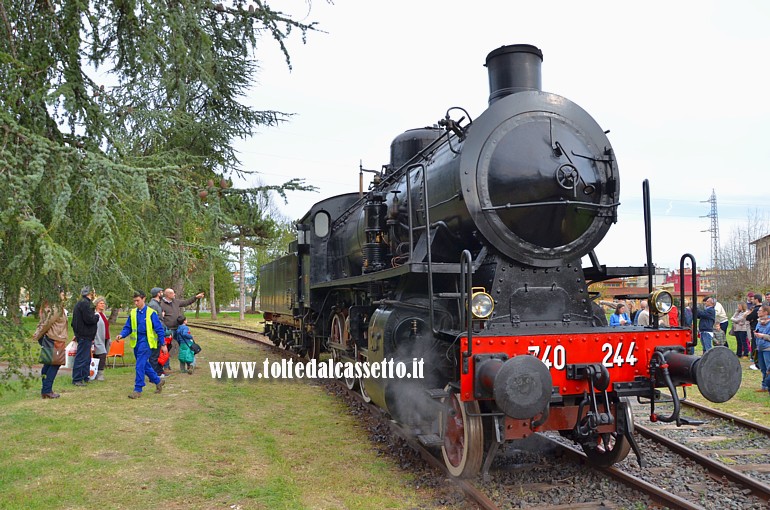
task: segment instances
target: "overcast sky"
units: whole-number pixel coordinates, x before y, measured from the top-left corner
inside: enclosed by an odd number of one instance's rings
[[[358,191],[358,163],[375,170],[388,162],[391,139],[405,130],[435,124],[451,106],[462,106],[476,119],[486,108],[489,91],[485,60],[490,51],[506,44],[529,43],[543,50],[542,89],[565,97],[583,107],[608,133],[618,160],[621,187],[619,219],[596,250],[601,263],[609,265],[642,265],[645,261],[641,198],[642,180],[650,179],[653,223],[653,260],[660,266],[676,268],[683,253],[693,253],[700,267],[710,266],[710,227],[708,198],[716,191],[721,239],[723,244],[738,225],[745,228],[750,211],[770,216],[770,195],[765,178],[770,157],[770,96],[767,83],[770,43],[770,1],[693,2],[497,1],[462,2],[450,0],[335,0],[334,5],[315,0],[310,7],[302,0],[273,1],[272,7],[307,21],[318,21],[323,33],[310,33],[304,46],[295,35],[289,43],[293,69],[289,71],[275,44],[266,37],[260,44],[261,72],[248,101],[256,107],[296,114],[279,128],[268,128],[238,145],[244,168],[260,173],[247,184],[278,184],[296,176],[319,188],[319,193],[289,193],[289,202],[278,206],[289,219],[301,218],[313,203],[336,194]]]

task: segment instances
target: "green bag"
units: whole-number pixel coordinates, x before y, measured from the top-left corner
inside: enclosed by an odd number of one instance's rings
[[[41,339],[41,352],[39,358],[39,362],[43,364],[52,364],[54,357],[54,344],[52,340],[45,335]]]

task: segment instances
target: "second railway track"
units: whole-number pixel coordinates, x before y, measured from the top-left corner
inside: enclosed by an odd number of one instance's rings
[[[630,457],[618,466],[603,470],[588,469],[580,457],[584,455],[558,438],[539,435],[523,449],[511,444],[495,462],[488,481],[453,480],[455,484],[475,506],[486,509],[519,508],[555,509],[580,508],[680,508],[684,509],[767,508],[770,493],[764,482],[736,471],[738,475],[720,470],[713,459],[701,466],[684,450],[685,446],[645,445],[645,457],[651,465],[650,469],[640,470],[635,459]],[[387,426],[390,431],[408,444],[419,456],[446,476],[443,465],[436,457],[436,449],[422,446],[410,431],[388,419],[378,408],[363,401],[359,393],[350,390],[337,381],[326,381],[351,405],[360,406]],[[236,336],[257,342],[284,356],[291,354],[275,346],[256,329],[233,325],[196,321],[195,326]],[[658,438],[645,427],[637,426],[639,440],[654,443]],[[728,454],[722,449],[716,452],[722,456]],[[551,441],[551,447],[546,446],[541,441]],[[730,416],[722,416],[720,420],[730,420]],[[562,455],[570,459],[564,462]]]

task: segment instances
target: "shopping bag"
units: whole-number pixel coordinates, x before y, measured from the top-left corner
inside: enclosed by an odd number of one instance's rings
[[[71,369],[74,367],[74,362],[77,351],[77,343],[73,340],[66,346],[65,350],[66,358],[65,367]]]
[[[98,372],[99,360],[98,358],[93,358],[90,360],[89,379],[91,381],[95,380]]]
[[[168,360],[169,360],[170,356],[168,352],[163,352],[163,350],[161,350],[158,357],[158,362],[160,366],[164,366]]]

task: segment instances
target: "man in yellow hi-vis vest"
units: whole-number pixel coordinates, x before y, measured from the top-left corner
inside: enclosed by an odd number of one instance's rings
[[[145,304],[146,295],[143,291],[139,290],[134,293],[133,298],[136,308],[131,310],[125,325],[117,339],[119,340],[126,337],[130,337],[130,345],[133,349],[136,360],[136,371],[134,391],[127,396],[132,399],[141,398],[142,390],[145,385],[144,379],[146,375],[156,386],[156,393],[160,393],[165,382],[159,376],[152,367],[149,361],[151,350],[157,348],[159,338],[164,339],[164,327],[156,312]]]

